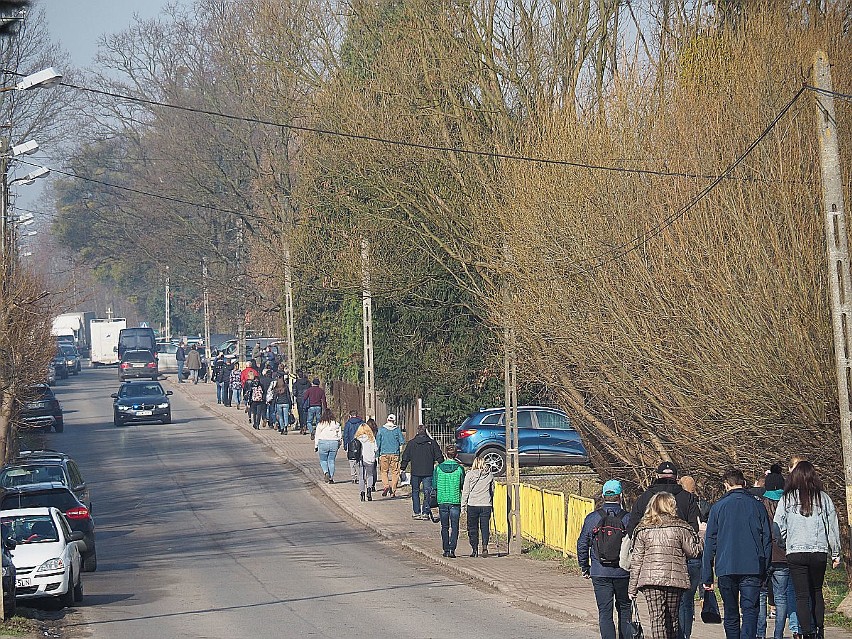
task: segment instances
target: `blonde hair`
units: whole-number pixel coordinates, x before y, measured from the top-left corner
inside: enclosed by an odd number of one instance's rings
[[[790,457],[789,466],[789,470],[792,471],[799,463],[803,461],[807,461],[806,457],[799,455],[794,455]]]
[[[375,437],[373,432],[369,425],[364,421],[359,427],[355,434],[355,438],[358,438],[362,435],[367,435],[370,441],[375,441]]]
[[[647,526],[657,526],[661,524],[665,515],[677,517],[677,507],[674,495],[668,492],[661,492],[653,495],[648,504],[640,524]]]
[[[485,461],[483,457],[476,457],[472,463],[471,470],[479,470],[486,469],[486,465]]]

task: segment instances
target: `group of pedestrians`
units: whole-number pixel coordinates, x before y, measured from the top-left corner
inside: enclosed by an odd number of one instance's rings
[[[715,603],[715,589],[722,597],[725,639],[761,639],[766,636],[768,595],[773,597],[776,610],[774,639],[782,639],[787,622],[795,639],[823,639],[825,608],[822,591],[827,564],[838,567],[840,555],[840,536],[836,511],[811,462],[794,456],[786,480],[779,465],[773,465],[760,481],[761,487],[750,489],[741,470],[728,470],[721,476],[725,494],[708,510],[695,493],[695,484],[691,477],[677,477],[677,469],[670,461],[659,465],[654,483],[637,499],[629,513],[624,507],[621,484],[617,479],[604,483],[602,507],[587,516],[577,543],[579,565],[584,576],[591,579],[599,612],[600,633],[603,639],[634,639],[637,595],[641,593],[647,604],[650,622],[646,632],[651,639],[686,639],[692,633],[696,591],[700,588],[711,609]]]

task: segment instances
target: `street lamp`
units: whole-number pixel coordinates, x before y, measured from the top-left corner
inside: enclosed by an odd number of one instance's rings
[[[36,73],[25,76],[20,82],[13,87],[10,87],[4,90],[28,90],[34,88],[47,88],[55,85],[64,77],[52,67],[49,67]]]
[[[16,178],[9,182],[8,186],[15,184],[32,184],[37,179],[45,176],[50,173],[50,169],[48,167],[40,166],[34,170],[20,178]]]

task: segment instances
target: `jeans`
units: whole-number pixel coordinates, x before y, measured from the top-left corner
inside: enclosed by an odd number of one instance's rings
[[[225,382],[224,388],[223,405],[229,407],[232,405],[232,397],[233,391],[229,384]]]
[[[262,418],[266,416],[266,404],[263,402],[251,402],[251,407],[250,412],[252,423],[254,429],[258,429]]]
[[[690,588],[683,593],[678,613],[679,617],[679,628],[678,639],[688,639],[691,635],[693,625],[695,609],[695,595],[700,583],[702,563],[701,558],[687,560],[687,568],[690,581]]]
[[[184,377],[183,377],[185,362],[184,360],[179,360],[181,361],[177,361],[178,374],[178,380],[179,384],[184,382]]]
[[[411,474],[411,490],[413,511],[415,515],[421,514],[431,516],[431,511],[429,505],[430,494],[432,489],[432,475],[422,476]],[[421,505],[421,497],[420,495],[421,487],[423,492],[423,500]]]
[[[317,425],[321,418],[322,410],[322,406],[311,406],[307,412],[307,420],[308,426],[310,430],[310,434],[313,435],[315,432]]]
[[[279,432],[288,433],[289,425],[289,420],[290,404],[275,404],[275,423],[276,421]]]
[[[799,626],[796,611],[795,593],[787,564],[773,564],[770,585],[774,598],[776,610],[776,615],[773,639],[783,639],[784,629],[788,618],[791,633],[799,633]],[[759,616],[758,620],[757,637],[765,636],[767,625],[768,599],[767,592],[761,591]]]
[[[439,504],[439,512],[440,516],[442,544],[444,552],[455,552],[457,545],[459,530],[459,523],[461,507],[460,504]]]
[[[368,489],[372,491],[376,482],[375,471],[376,467],[375,462],[364,462],[363,460],[358,463],[359,472],[358,473],[360,492],[365,493]]]
[[[226,383],[222,382],[216,382],[217,400],[217,404],[221,404],[224,403]]]
[[[824,621],[825,607],[823,593],[823,586],[828,558],[826,553],[809,553],[790,553],[786,555],[791,579],[795,588],[796,606],[801,633],[805,635],[815,632],[816,628],[824,628]]]
[[[602,577],[591,577],[599,614],[599,626],[602,639],[633,639],[633,627],[631,623],[631,603],[628,597],[628,591],[629,577],[618,578]],[[613,618],[614,608],[617,609],[618,617],[619,632],[617,634]]]
[[[335,469],[335,459],[339,445],[339,440],[320,440],[316,443],[321,467],[324,473],[327,473],[333,480]]]
[[[723,623],[727,639],[752,639],[756,637],[761,581],[760,575],[726,575],[718,577],[718,586],[724,606],[724,618]]]
[[[492,512],[492,506],[468,506],[467,507],[467,529],[470,546],[474,550],[478,550],[480,535],[482,540],[482,547],[487,548],[490,537],[490,532],[489,528]]]
[[[194,382],[192,383],[197,384],[199,379],[199,369],[190,369],[190,379]]]
[[[239,407],[241,403],[242,397],[242,387],[232,388],[232,391],[235,404]]]

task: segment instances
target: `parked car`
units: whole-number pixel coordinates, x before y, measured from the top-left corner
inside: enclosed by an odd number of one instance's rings
[[[15,540],[8,535],[3,535],[2,546],[2,580],[4,613],[4,617],[8,619],[14,616],[16,612],[16,569],[10,551],[14,549],[16,545]]]
[[[48,365],[46,379],[46,383],[50,386],[54,385],[57,380],[56,373],[56,369],[52,363]]]
[[[89,488],[77,464],[71,457],[64,453],[51,450],[41,450],[37,451],[21,451],[16,458],[0,468],[0,487],[7,489],[23,485],[47,482],[60,482],[71,490],[80,502],[87,506],[90,512],[92,511],[92,502]]]
[[[58,347],[58,351],[57,356],[61,355],[65,360],[65,366],[68,373],[74,375],[79,374],[82,368],[81,363],[81,359],[75,346],[66,344],[63,344]]]
[[[123,355],[118,370],[119,381],[124,381],[130,378],[149,378],[153,380],[158,379],[160,374],[157,359],[152,350],[126,350]]]
[[[117,351],[120,359],[127,351],[133,351],[146,350],[152,353],[156,352],[156,337],[152,328],[136,327],[134,328],[124,328],[120,329],[118,341]]]
[[[561,410],[539,406],[522,406],[518,410],[519,466],[541,466],[582,465],[589,463],[589,457],[577,431],[573,429],[569,416]],[[469,465],[477,458],[482,458],[494,474],[501,475],[505,472],[506,462],[504,407],[483,409],[471,414],[456,430],[455,435],[459,461]]]
[[[59,482],[46,482],[7,489],[0,500],[0,510],[41,507],[58,509],[63,515],[64,519],[72,531],[81,533],[78,539],[82,562],[82,571],[91,572],[97,570],[97,557],[95,541],[95,524],[90,511],[66,486]],[[20,568],[21,564],[15,563],[16,567]]]
[[[264,351],[267,346],[272,346],[272,349],[280,360],[285,350],[285,341],[279,337],[254,337],[250,338],[246,338],[244,356],[247,362],[252,358],[252,352],[258,341]],[[219,344],[214,350],[222,352],[227,356],[229,355],[238,354],[238,339],[231,339]]]
[[[161,385],[157,382],[125,382],[118,391],[110,396],[114,399],[114,423],[116,427],[131,421],[159,421],[165,424],[171,423],[171,410],[169,397],[173,391],[164,391]]]
[[[21,404],[19,415],[19,427],[30,428],[41,428],[47,431],[52,427],[56,432],[62,432],[64,428],[64,420],[61,405],[48,384],[38,384],[30,388],[28,395],[29,399]]]
[[[83,590],[81,572],[82,560],[78,545],[83,533],[71,530],[60,511],[51,507],[33,507],[0,511],[0,520],[4,539],[11,538],[15,543],[12,558],[16,571],[16,595],[18,599],[56,597],[64,608],[83,601]]]
[[[157,349],[158,369],[160,373],[176,373],[178,369],[177,365],[176,354],[178,346],[171,342],[161,342],[157,343]]]
[[[51,364],[54,368],[56,378],[60,380],[66,379],[69,377],[69,373],[64,355],[58,350],[51,362]]]

